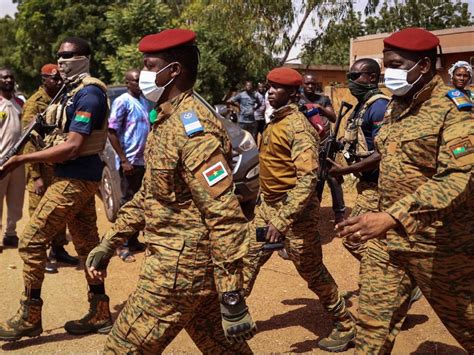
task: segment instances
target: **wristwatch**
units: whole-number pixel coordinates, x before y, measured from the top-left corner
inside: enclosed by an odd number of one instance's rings
[[[226,306],[234,306],[241,302],[243,298],[242,297],[241,293],[238,291],[232,291],[230,292],[226,292],[222,294],[221,299],[222,304],[224,304]]]

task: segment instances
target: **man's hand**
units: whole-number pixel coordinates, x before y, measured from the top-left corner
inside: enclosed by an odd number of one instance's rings
[[[225,305],[221,302],[221,307],[222,325],[226,339],[231,343],[241,343],[252,338],[257,333],[256,325],[247,307],[244,299],[234,306]]]
[[[45,185],[43,180],[41,177],[34,180],[34,189],[36,194],[42,196],[45,192]]]
[[[282,240],[282,234],[274,227],[272,223],[269,223],[268,226],[268,231],[266,235],[266,240],[270,243],[276,243]]]
[[[370,239],[384,237],[387,231],[397,226],[396,220],[389,214],[385,212],[378,212],[376,213],[371,212],[358,216],[349,218],[336,225],[335,229],[338,233],[338,237],[343,237],[348,236],[348,240],[355,242],[366,241]]]
[[[115,249],[111,243],[107,239],[102,239],[101,243],[92,250],[89,254],[86,260],[85,266],[88,273],[91,278],[99,280],[103,282],[107,274],[106,269],[111,258],[114,255]]]
[[[327,161],[331,163],[332,165],[328,172],[330,176],[338,176],[345,175],[344,168],[343,166],[337,163],[331,159],[327,157]]]
[[[2,166],[0,168],[0,180],[4,178],[8,173],[14,170],[22,164],[22,163],[18,156],[13,156]]]
[[[132,164],[127,160],[125,160],[121,162],[121,166],[122,170],[125,175],[132,175],[134,170],[134,168]]]

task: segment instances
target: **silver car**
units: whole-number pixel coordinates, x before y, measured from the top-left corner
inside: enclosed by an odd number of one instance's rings
[[[233,150],[232,165],[235,188],[235,192],[241,203],[244,210],[247,214],[251,214],[258,194],[259,186],[259,181],[258,149],[252,136],[246,131],[241,129],[238,125],[223,117],[218,113],[200,96],[196,93],[196,97],[207,107],[208,107],[223,124],[231,140]],[[100,190],[100,196],[104,204],[106,215],[109,221],[113,222],[120,207],[120,179],[119,172],[116,167],[116,153],[108,140],[106,146],[100,157],[104,163],[104,167]],[[125,86],[109,86],[108,93],[111,102],[127,90]]]

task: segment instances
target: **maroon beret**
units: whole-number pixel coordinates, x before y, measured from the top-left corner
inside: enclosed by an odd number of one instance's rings
[[[196,38],[195,32],[185,29],[167,29],[155,34],[148,35],[142,38],[139,43],[138,47],[141,52],[146,53],[154,53],[177,47],[189,44],[193,44]]]
[[[45,64],[41,69],[41,75],[56,75],[58,72],[58,65],[54,64]]]
[[[297,71],[293,69],[286,67],[279,67],[270,71],[267,75],[267,80],[278,84],[290,86],[300,86],[303,82],[303,78],[301,74]]]
[[[383,40],[385,47],[392,47],[408,51],[419,52],[431,50],[436,48],[439,44],[439,38],[430,32],[424,29],[420,28],[406,28],[392,34]]]

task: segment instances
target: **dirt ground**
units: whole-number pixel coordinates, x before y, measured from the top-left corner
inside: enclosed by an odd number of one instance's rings
[[[308,290],[304,281],[300,278],[291,262],[284,261],[275,254],[263,268],[258,278],[253,292],[248,301],[259,332],[249,343],[255,353],[325,353],[317,348],[317,341],[330,331],[330,324],[317,297]],[[70,354],[94,354],[100,352],[105,341],[105,335],[69,336],[62,327],[67,320],[82,318],[87,310],[86,284],[82,272],[74,267],[67,267],[62,265],[58,274],[46,275],[42,296],[44,300],[43,317],[43,334],[36,338],[26,338],[14,343],[0,343],[0,353],[26,354],[30,353],[47,354],[65,353]],[[395,345],[393,354],[466,354],[447,331],[423,297],[412,308]],[[342,290],[349,291],[352,295],[348,301],[351,311],[357,313],[357,289],[358,263],[343,247],[339,239],[334,238],[332,212],[327,193],[322,204],[320,231],[323,237],[324,260],[326,265]],[[0,278],[2,286],[0,306],[0,322],[12,316],[17,310],[23,285],[21,276],[22,266],[17,250],[7,249],[0,256]],[[114,257],[111,262],[106,287],[111,300],[111,309],[115,318],[129,295],[135,287],[143,254],[138,254],[136,263],[127,264]],[[199,353],[186,332],[181,332],[165,351],[170,354]],[[104,233],[110,225],[104,214],[101,201],[97,200],[99,232]],[[355,196],[352,188],[346,184],[345,204],[352,207]],[[19,224],[18,231],[22,230],[27,220],[25,216]],[[75,254],[71,242],[66,249]],[[351,349],[343,354],[352,354]]]

